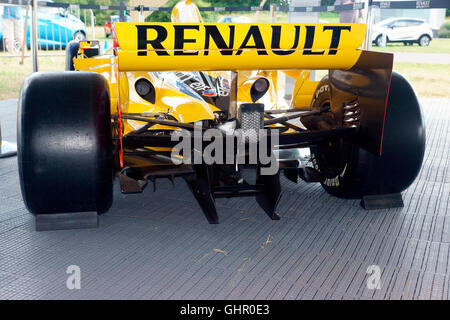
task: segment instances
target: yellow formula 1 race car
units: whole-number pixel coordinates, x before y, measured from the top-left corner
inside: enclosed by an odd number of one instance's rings
[[[107,211],[112,204],[114,176],[119,176],[121,191],[127,193],[142,192],[148,182],[160,178],[184,177],[210,223],[219,223],[214,199],[220,197],[253,196],[271,219],[279,219],[276,209],[281,197],[280,171],[291,181],[320,182],[327,192],[339,197],[363,199],[363,204],[367,209],[402,205],[401,192],[413,182],[421,167],[425,145],[425,131],[419,103],[414,90],[406,79],[392,70],[393,54],[360,50],[366,31],[365,24],[298,24],[128,23],[116,23],[117,44],[113,55],[99,55],[99,45],[96,41],[72,42],[67,49],[67,69],[72,71],[32,74],[24,83],[20,94],[18,128],[18,161],[23,198],[28,209],[39,219],[53,219],[72,227],[89,212],[100,213]],[[295,78],[291,102],[285,102],[279,93],[281,75]],[[309,70],[327,69],[329,74],[319,81],[311,81]],[[302,152],[305,148],[311,150],[309,155]]]

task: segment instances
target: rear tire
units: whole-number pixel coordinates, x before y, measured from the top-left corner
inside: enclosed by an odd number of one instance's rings
[[[418,40],[418,44],[421,46],[428,46],[430,44],[431,38],[427,35],[422,35]]]
[[[311,147],[311,157],[314,167],[324,175],[326,179],[322,184],[323,188],[332,195],[344,198],[360,198],[367,195],[398,193],[406,189],[414,181],[420,170],[423,159],[425,147],[425,130],[419,103],[412,87],[404,77],[397,73],[393,72],[389,94],[384,128],[382,156],[378,156],[344,140],[340,140],[321,144],[315,147]],[[321,88],[329,85],[327,76],[318,85],[312,107],[316,109],[323,106],[326,101],[330,101],[330,91]]]
[[[18,114],[18,164],[21,189],[24,202],[29,211],[34,215],[95,211],[99,213],[107,211],[112,204],[113,166],[109,91],[106,81],[100,74],[84,72],[54,72],[52,73],[35,73],[26,79],[21,89]]]

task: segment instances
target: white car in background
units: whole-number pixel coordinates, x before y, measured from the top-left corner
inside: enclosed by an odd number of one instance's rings
[[[415,18],[390,18],[381,21],[373,26],[372,37],[372,41],[378,46],[384,46],[390,42],[402,42],[406,45],[410,44],[417,43],[421,46],[428,46],[433,37],[432,27],[424,20]],[[386,35],[386,43],[384,43],[383,34],[384,32]]]

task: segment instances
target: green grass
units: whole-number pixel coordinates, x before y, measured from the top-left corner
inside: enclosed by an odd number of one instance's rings
[[[95,40],[105,41],[106,40],[112,40],[111,37],[107,38],[106,38],[103,26],[96,26],[94,30],[95,36]],[[92,30],[90,26],[88,29],[87,27],[88,37],[90,40],[92,37]]]
[[[14,98],[18,98],[20,87],[27,76],[32,73],[32,62],[30,57],[26,57],[23,64],[19,64],[21,58],[15,57],[0,56],[0,100]],[[40,57],[38,60],[39,71],[63,71],[65,68],[65,56],[56,56],[54,57]]]
[[[422,47],[417,44],[410,45],[406,46],[402,43],[388,43],[386,47],[378,47],[374,45],[372,48],[373,51],[388,52],[404,52],[427,53],[445,53],[450,54],[450,39],[433,39],[430,43],[430,45],[426,47]]]
[[[450,65],[446,64],[429,64],[407,63],[394,63],[394,70],[397,71],[403,75],[410,81],[419,97],[433,97],[450,98]]]

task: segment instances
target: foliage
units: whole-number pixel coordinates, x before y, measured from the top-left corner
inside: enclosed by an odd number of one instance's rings
[[[438,32],[438,37],[441,38],[450,38],[450,21],[446,22],[441,26],[441,27]]]
[[[120,0],[54,0],[54,2],[61,3],[79,4],[100,5],[105,5],[116,6],[120,4]],[[103,25],[110,15],[118,15],[118,11],[106,10],[93,10],[95,17],[96,25]],[[86,22],[84,19],[83,9],[80,9],[80,18],[85,24],[90,25],[90,14],[86,11]],[[127,4],[129,0],[123,0],[124,3]]]
[[[195,4],[199,7],[225,7],[248,6],[259,6],[262,0],[194,0]],[[169,12],[160,12],[154,12],[146,18],[146,21],[151,22],[169,22],[171,13]],[[207,11],[208,12],[201,12],[204,22],[216,22],[219,17],[219,13]],[[289,6],[289,0],[267,0],[265,5],[274,4],[282,6]],[[163,6],[173,8],[179,0],[170,0]],[[225,14],[222,11],[221,14]]]

